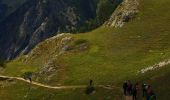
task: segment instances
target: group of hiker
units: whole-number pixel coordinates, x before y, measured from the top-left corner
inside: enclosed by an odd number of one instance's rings
[[[130,80],[127,80],[129,81],[125,81],[123,84],[123,89],[125,97],[126,96],[132,96],[132,98],[133,100],[137,100],[138,99],[140,94],[140,89],[142,91],[143,95],[144,98],[145,96],[146,100],[156,100],[156,96],[151,86],[152,85],[146,84],[142,84],[140,87],[139,83],[132,84]]]

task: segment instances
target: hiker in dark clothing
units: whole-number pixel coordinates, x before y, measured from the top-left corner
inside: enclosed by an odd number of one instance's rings
[[[133,100],[137,100],[137,89],[134,87],[132,92]]]
[[[123,84],[123,87],[124,95],[127,95],[127,89],[128,85],[126,80]]]
[[[133,100],[137,100],[137,95],[139,87],[137,82],[133,87],[132,93],[133,99]]]
[[[89,84],[86,89],[85,93],[88,94],[90,94],[94,92],[95,90],[95,89],[93,85],[93,80],[91,80],[90,79]]]
[[[146,97],[147,95],[146,100],[156,100],[156,95],[150,85],[149,85],[147,90],[146,93]]]
[[[33,73],[31,72],[26,72],[23,74],[23,78],[26,80],[29,80],[31,84],[32,82]]]
[[[156,100],[156,97],[150,85],[149,85],[146,91],[146,100]]]
[[[29,79],[30,83],[32,83],[32,77],[27,78]]]
[[[144,98],[146,96],[146,92],[148,85],[146,84],[142,84],[142,88],[143,96]]]
[[[93,82],[93,80],[90,80],[89,83],[90,86],[92,86]]]
[[[129,80],[127,84],[128,86],[127,87],[127,91],[128,95],[132,95],[132,86],[133,86]]]

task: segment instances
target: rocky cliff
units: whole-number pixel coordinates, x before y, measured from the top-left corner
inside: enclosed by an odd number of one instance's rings
[[[14,12],[22,5],[27,1],[29,0],[0,0],[0,22],[3,20],[5,20],[5,18]]]
[[[133,19],[138,12],[139,0],[124,0],[117,8],[113,13],[109,20],[105,22],[106,27],[107,26],[117,27],[121,27],[125,24],[124,23],[129,21]]]
[[[1,58],[6,59],[10,59],[14,58],[20,54],[27,54],[35,45],[44,40],[57,34],[64,32],[77,32],[81,29],[86,30],[86,27],[92,27],[88,29],[91,29],[103,23],[98,22],[100,17],[98,16],[102,16],[106,14],[100,14],[103,13],[107,13],[107,16],[110,16],[110,12],[114,11],[114,10],[121,1],[122,0],[85,0],[87,1],[81,0],[29,0],[24,2],[16,7],[13,7],[17,10],[13,10],[10,14],[5,17],[1,16],[1,17],[5,18],[0,22],[0,54]],[[6,14],[5,10],[2,11],[4,12],[0,12],[1,13]],[[102,9],[100,9],[104,7],[106,8]],[[103,22],[104,18],[101,22]],[[100,23],[100,24],[96,24],[96,23]],[[106,6],[109,5],[108,7]]]

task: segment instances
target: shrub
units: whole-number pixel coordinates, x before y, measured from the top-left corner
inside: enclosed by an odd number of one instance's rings
[[[5,61],[4,60],[0,60],[0,67],[5,68],[6,66]]]
[[[23,78],[26,79],[32,78],[33,72],[31,72],[27,71],[29,72],[24,72],[22,75]]]
[[[96,89],[92,86],[88,86],[86,89],[85,93],[88,95],[93,93],[95,90]]]
[[[121,0],[113,0],[115,1],[107,0],[102,0],[98,3],[97,8],[97,10],[96,11],[98,24],[100,25],[106,21],[108,18],[109,20],[109,18],[118,5],[121,3]]]
[[[84,39],[78,39],[80,40],[76,40],[74,43],[75,45],[79,45],[85,43],[89,42],[88,41]]]

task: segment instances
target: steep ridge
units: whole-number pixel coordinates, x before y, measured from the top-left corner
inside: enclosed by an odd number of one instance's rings
[[[106,27],[107,26],[116,27],[121,27],[125,24],[124,23],[129,21],[132,20],[139,11],[138,12],[139,0],[124,0],[117,8],[112,15],[109,20],[105,22]]]

